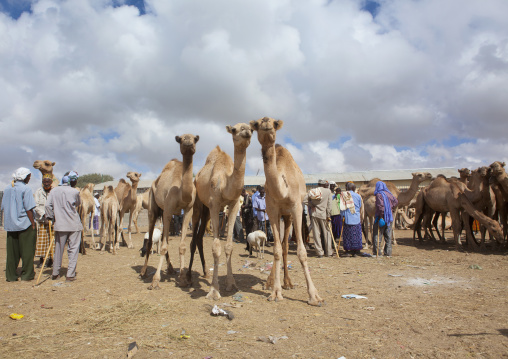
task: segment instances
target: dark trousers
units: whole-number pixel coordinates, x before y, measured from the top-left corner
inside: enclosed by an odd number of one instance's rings
[[[21,280],[31,280],[35,278],[34,264],[34,260],[36,244],[36,230],[31,225],[23,231],[7,232],[6,251],[7,251],[6,266],[6,277],[7,281],[17,281],[18,277],[16,271],[21,258],[22,263]]]
[[[244,242],[245,240],[241,220],[239,216],[236,216],[233,232],[233,237],[241,242]]]
[[[258,230],[260,230],[266,233],[267,233],[267,241],[272,242],[274,241],[273,233],[272,232],[270,222],[269,220],[265,221],[258,221],[258,226],[259,226]]]

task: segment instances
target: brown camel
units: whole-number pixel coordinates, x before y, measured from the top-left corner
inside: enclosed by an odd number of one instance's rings
[[[152,246],[152,240],[156,219],[162,215],[163,228],[162,245],[161,255],[157,269],[149,289],[159,289],[160,275],[164,257],[166,257],[168,269],[168,273],[173,273],[173,268],[169,259],[168,246],[169,228],[172,215],[180,215],[183,208],[184,214],[181,233],[181,239],[179,248],[180,264],[180,271],[179,278],[181,282],[185,282],[184,259],[185,249],[185,240],[189,223],[192,216],[193,206],[196,194],[196,190],[192,180],[193,174],[193,158],[199,137],[191,134],[186,134],[181,136],[176,136],[175,139],[180,145],[180,151],[183,157],[183,162],[174,159],[167,163],[158,177],[152,184],[149,194],[148,214],[149,224],[148,232],[150,236],[144,245],[147,251],[144,265],[140,273],[141,278],[145,277],[149,258]]]
[[[144,193],[140,194],[137,195],[137,198],[136,207],[133,212],[133,217],[132,215],[134,225],[136,230],[136,233],[139,233],[138,223],[138,219],[140,212],[144,209],[148,209],[149,193],[149,189],[147,189]]]
[[[137,199],[137,189],[141,174],[136,172],[128,172],[127,176],[131,181],[132,185],[129,184],[122,178],[115,189],[115,193],[118,199],[119,203],[119,227],[117,235],[117,241],[116,245],[119,246],[120,240],[121,235],[123,239],[123,225],[124,215],[129,211],[128,235],[129,237],[128,248],[133,248],[131,233],[131,223],[133,215],[133,212],[136,207]]]
[[[214,260],[213,278],[207,298],[217,300],[221,297],[220,292],[218,274],[221,245],[219,237],[219,213],[224,206],[228,206],[230,220],[227,223],[227,238],[225,247],[227,270],[226,290],[230,291],[236,288],[232,270],[231,256],[233,249],[233,235],[234,219],[239,210],[240,205],[239,198],[244,187],[244,181],[246,158],[246,151],[251,141],[252,131],[249,125],[244,123],[239,123],[233,126],[226,126],[226,130],[232,135],[234,146],[234,160],[218,146],[210,152],[203,167],[196,176],[195,183],[198,199],[195,203],[193,218],[193,239],[191,245],[191,255],[187,277],[187,282],[182,284],[191,285],[191,271],[194,254],[197,246],[200,254],[204,273],[206,277],[206,267],[203,254],[203,237],[208,217],[211,217],[214,238],[212,248]],[[203,225],[198,227],[199,222]]]
[[[105,236],[104,243],[100,252],[103,253],[105,249],[108,240],[110,244],[110,250],[116,255],[115,237],[115,227],[117,223],[118,216],[119,210],[119,203],[114,190],[113,186],[105,186],[103,194],[101,201],[101,222],[100,241],[102,244],[102,237]]]
[[[280,276],[281,255],[283,256],[284,266],[284,288],[292,288],[287,265],[288,239],[292,220],[294,222],[297,244],[297,254],[302,266],[307,284],[309,298],[308,304],[317,306],[322,304],[323,300],[319,295],[311,278],[307,260],[307,256],[302,237],[302,205],[303,199],[306,194],[306,187],[303,174],[288,150],[281,146],[275,144],[276,132],[282,128],[283,121],[265,117],[256,121],[250,121],[250,127],[257,132],[262,149],[262,155],[266,180],[265,184],[266,200],[266,211],[271,222],[271,226],[274,238],[274,259],[271,273],[267,282],[267,287],[273,287],[269,300],[283,300]],[[284,220],[284,237],[282,245],[280,239],[280,224],[281,216]]]
[[[374,194],[376,183],[381,180],[378,178],[374,178],[367,183],[361,186],[359,190],[359,193],[362,197],[365,208],[365,219],[363,223],[364,234],[366,241],[368,247],[371,242],[370,238],[373,226],[375,214],[375,198]],[[411,174],[413,176],[411,184],[408,190],[401,192],[391,181],[384,181],[386,185],[394,197],[398,199],[398,207],[402,207],[408,205],[418,192],[419,186],[422,182],[432,179],[432,175],[427,172],[416,172]],[[395,246],[396,242],[393,237],[393,243]]]
[[[489,218],[475,208],[470,199],[476,195],[468,189],[464,184],[459,181],[448,180],[443,177],[438,177],[427,187],[422,189],[424,206],[429,206],[434,212],[450,212],[451,217],[454,240],[458,249],[462,248],[461,247],[460,235],[462,227],[460,214],[462,210],[478,221],[486,227],[492,237],[498,240],[503,236],[500,226],[497,222]],[[415,230],[418,230],[422,214],[426,210],[420,211],[417,207],[417,213],[415,223]]]
[[[83,226],[83,230],[81,233],[81,249],[83,254],[85,254],[84,241],[85,232],[87,227],[91,230],[92,236],[93,247],[91,248],[98,249],[94,238],[94,233],[92,223],[90,223],[94,221],[89,222],[90,226],[87,226],[87,220],[89,213],[93,217],[94,212],[95,208],[95,203],[93,193],[95,184],[89,183],[80,190],[80,197],[81,203],[78,210],[81,220]]]
[[[39,169],[43,177],[46,174],[50,174],[52,177],[53,182],[52,184],[52,188],[54,188],[58,186],[59,182],[58,178],[53,174],[53,167],[54,167],[56,163],[48,160],[38,160],[34,162],[33,166],[35,169]]]
[[[507,226],[508,218],[508,177],[505,170],[505,162],[496,161],[490,165],[490,171],[493,182],[491,186],[494,192],[496,200],[496,207],[498,211],[500,220],[503,226],[503,230],[505,235],[505,239],[508,240],[508,224]]]
[[[467,185],[468,185],[469,178],[471,177],[471,171],[467,168],[462,168],[458,170],[460,178],[459,181]]]

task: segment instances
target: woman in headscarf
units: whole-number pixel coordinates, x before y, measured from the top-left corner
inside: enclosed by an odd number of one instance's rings
[[[36,238],[36,226],[33,211],[36,205],[31,188],[27,185],[31,177],[31,173],[29,169],[22,167],[17,169],[13,176],[13,181],[4,191],[2,200],[1,209],[4,213],[4,228],[7,233],[6,244],[6,278],[8,282],[16,281],[19,279],[28,281],[34,279],[35,274],[34,269],[34,258]],[[22,268],[20,277],[18,277],[17,268],[21,258],[22,264]]]
[[[392,211],[398,206],[398,201],[389,190],[384,182],[378,180],[374,193],[376,197],[375,204],[375,220],[373,228],[373,254],[377,256],[380,255],[378,239],[378,231],[384,236],[385,244],[383,252],[385,256],[392,256],[392,250],[391,235],[393,220],[393,216]]]
[[[36,206],[34,210],[35,218],[37,225],[37,240],[35,254],[36,257],[40,257],[39,267],[43,264],[45,256],[50,244],[50,225],[45,212],[45,205],[49,194],[52,188],[53,179],[51,174],[44,174],[42,181],[42,187],[35,192],[35,198]],[[47,259],[46,264],[47,268],[52,266],[54,252],[54,245],[53,245]],[[53,232],[53,222],[51,225],[51,232]]]
[[[363,210],[362,200],[360,195],[355,192],[356,188],[355,184],[349,181],[346,185],[346,191],[341,194],[340,201],[341,203],[340,208],[342,217],[344,217],[343,237],[343,247],[346,253],[346,257],[352,256],[354,257],[361,254],[360,250],[363,248],[362,241],[362,236],[361,213]]]

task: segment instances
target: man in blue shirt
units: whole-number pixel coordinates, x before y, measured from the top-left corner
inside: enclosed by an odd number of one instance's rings
[[[260,230],[266,233],[268,242],[273,242],[273,235],[270,224],[269,218],[266,212],[266,205],[265,190],[262,186],[259,190],[259,195],[253,201],[253,207],[256,211],[257,215],[258,226],[258,230]]]
[[[29,169],[22,167],[17,169],[13,176],[14,180],[4,191],[1,208],[4,212],[4,228],[7,232],[6,251],[7,251],[6,266],[6,280],[10,282],[19,280],[17,269],[20,259],[22,260],[21,280],[33,280],[35,276],[34,267],[34,260],[36,244],[36,228],[33,211],[36,205],[31,188],[27,186],[32,174]]]
[[[260,193],[261,186],[259,184],[256,188],[256,192],[252,194],[252,204],[253,222],[254,222],[253,225],[252,231],[255,231],[260,229],[260,228],[257,216],[257,211],[254,207],[254,202],[257,197],[259,197]]]

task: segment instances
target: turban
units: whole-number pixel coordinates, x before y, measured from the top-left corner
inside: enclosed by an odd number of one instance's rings
[[[21,181],[25,179],[29,174],[31,174],[30,170],[28,168],[20,167],[14,172],[12,176],[15,182],[16,181]]]
[[[47,179],[46,178],[53,180],[53,176],[50,174],[44,174],[43,177],[43,179]]]

